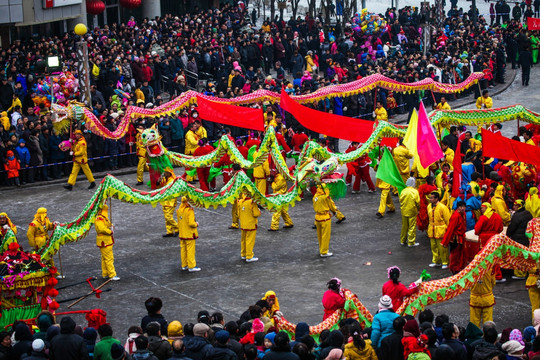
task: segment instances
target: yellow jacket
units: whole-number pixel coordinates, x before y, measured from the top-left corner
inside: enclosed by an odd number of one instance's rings
[[[501,218],[503,222],[504,226],[508,226],[511,219],[511,215],[509,211],[505,201],[503,197],[503,189],[504,189],[503,185],[498,185],[495,191],[494,195],[491,200],[491,204],[493,209]]]
[[[278,194],[285,194],[287,191],[287,185],[286,181],[281,174],[278,173],[274,178],[274,180],[271,185],[273,190],[273,193]]]
[[[472,138],[470,139],[469,140],[469,144],[470,148],[473,152],[477,152],[481,150],[482,150],[482,142]]]
[[[450,211],[443,203],[439,202],[434,209],[431,203],[428,206],[428,212],[429,224],[427,232],[428,237],[436,239],[442,239],[445,233],[451,216]]]
[[[269,160],[265,160],[262,165],[258,166],[253,169],[253,177],[256,179],[263,179],[267,178],[270,174]],[[254,158],[257,157],[255,153]]]
[[[404,189],[400,192],[399,198],[401,206],[401,210],[402,216],[411,217],[415,217],[418,213],[420,205],[420,199],[418,190],[409,186]]]
[[[176,207],[177,203],[177,198],[172,198],[172,199],[161,201],[160,204],[164,207]],[[173,175],[174,176],[170,176],[166,181],[162,182],[160,187],[165,187],[170,184],[175,180],[175,176]]]
[[[1,124],[4,126],[4,130],[8,132],[11,126],[11,123],[9,117],[7,116],[7,112],[3,111],[0,115],[1,115],[0,120]]]
[[[493,105],[493,101],[491,97],[483,98],[485,97],[481,96],[477,99],[476,104],[477,109],[482,109],[482,105],[485,105],[486,110],[487,109],[491,109]]]
[[[536,187],[531,187],[529,190],[529,195],[525,201],[525,209],[531,213],[534,218],[540,217],[540,199],[538,195],[538,188]]]
[[[444,162],[448,163],[450,167],[450,170],[453,170],[453,162],[455,154],[453,150],[449,147],[444,151],[444,153],[445,157]]]
[[[451,108],[449,104],[448,103],[448,102],[443,103],[445,104],[439,103],[437,104],[436,109],[443,110],[451,110]]]
[[[329,196],[329,195],[320,185],[317,189],[316,193],[313,198],[313,206],[315,213],[315,221],[319,222],[324,221],[330,220],[332,216],[330,212],[333,207],[335,210],[335,205]]]
[[[146,147],[143,145],[141,135],[142,134],[138,133],[136,135],[136,155],[139,157],[145,157],[146,155]]]
[[[96,241],[97,246],[100,248],[111,246],[114,244],[112,225],[109,219],[108,214],[108,206],[104,204],[100,213],[97,217],[95,223],[95,229],[97,234]]]
[[[11,106],[12,107],[8,108],[8,112],[15,108],[17,105],[21,107],[22,109],[22,104],[20,99],[17,97],[12,100],[12,102]]]
[[[355,346],[353,342],[348,343],[345,345],[344,356],[347,360],[377,360],[378,358],[371,344],[371,340],[365,340],[365,345],[364,349],[360,349]]]
[[[185,154],[188,155],[193,155],[194,151],[198,148],[198,142],[200,139],[197,134],[191,130],[190,130],[186,133],[185,138]]]
[[[86,139],[82,136],[79,140],[74,143],[73,150],[73,161],[80,164],[86,164],[88,160],[87,155],[87,146]]]
[[[478,197],[483,198],[485,194],[485,192],[476,181],[471,181],[469,184],[471,188],[471,192],[474,197]]]
[[[142,90],[137,88],[134,93],[135,93],[136,101],[136,103],[138,99],[139,100],[145,101],[145,97],[143,92],[142,91]]]
[[[393,150],[393,156],[398,169],[401,174],[410,174],[410,159],[413,158],[413,155],[407,147],[400,145]]]
[[[383,121],[388,121],[388,116],[387,112],[385,108],[381,106],[380,110],[376,108],[374,112],[375,112],[376,116],[376,120]]]
[[[315,64],[311,56],[310,55],[306,55],[305,57],[306,63],[306,71],[311,72],[313,71],[313,66],[315,66]]]
[[[238,200],[238,215],[239,217],[241,230],[257,230],[258,218],[261,214],[261,213],[256,203],[253,202],[252,199],[244,195],[243,198]]]
[[[495,277],[489,269],[484,275],[476,284],[472,286],[471,290],[470,301],[469,305],[472,307],[477,307],[481,308],[490,307],[494,305],[495,301],[493,293],[493,288],[495,285]]]
[[[54,224],[50,221],[44,208],[39,208],[28,228],[27,233],[29,244],[32,248],[36,247],[37,240],[48,239],[48,232],[54,228]]]
[[[177,211],[178,227],[178,231],[180,240],[193,240],[198,238],[198,225],[195,219],[194,209],[190,205],[187,201],[187,197],[182,197],[181,204]]]
[[[265,316],[271,319],[275,313],[276,312],[280,310],[279,302],[275,292],[269,289],[261,299],[262,300],[266,300],[273,295],[274,299],[274,303],[271,308],[267,310],[263,316]]]

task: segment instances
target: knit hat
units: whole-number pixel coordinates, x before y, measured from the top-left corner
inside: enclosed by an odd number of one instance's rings
[[[420,336],[420,329],[418,323],[415,319],[411,319],[407,321],[403,328],[403,331],[406,332],[411,333],[413,336],[418,337]]]
[[[537,333],[535,328],[533,326],[529,326],[525,328],[523,332],[523,337],[524,341],[532,342],[535,338]]]
[[[523,350],[524,346],[519,343],[518,341],[514,340],[510,340],[506,342],[502,345],[503,352],[504,350],[508,355],[512,356],[513,355],[520,355],[520,353],[519,352]]]
[[[228,331],[224,330],[219,330],[219,331],[215,333],[215,340],[221,344],[226,344],[230,337],[230,333]]]
[[[513,329],[510,333],[509,340],[513,340],[517,341],[522,345],[524,345],[524,343],[521,331],[518,329]]]
[[[271,332],[265,335],[265,339],[271,340],[270,341],[273,345],[274,343],[274,339],[276,335],[276,333],[275,332]]]
[[[121,360],[124,355],[125,351],[123,347],[119,344],[117,343],[113,343],[111,347],[111,358],[114,360]]]
[[[252,329],[254,333],[263,332],[264,332],[264,325],[260,319],[257,318],[253,320]]]
[[[169,324],[167,329],[168,335],[169,337],[178,336],[182,336],[184,335],[182,323],[181,325],[180,321],[175,320],[170,323]]]
[[[41,339],[37,339],[32,342],[32,347],[33,351],[37,352],[41,352],[44,350],[45,346],[45,344],[43,340]]]
[[[197,336],[204,337],[204,336],[210,329],[211,328],[207,325],[203,323],[198,323],[194,325],[193,330],[194,336]]]
[[[378,305],[380,311],[381,310],[387,310],[392,309],[392,299],[387,295],[385,295],[381,297]]]

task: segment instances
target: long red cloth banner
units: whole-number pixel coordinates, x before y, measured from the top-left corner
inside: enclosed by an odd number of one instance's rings
[[[374,122],[370,121],[332,114],[326,113],[301,105],[295,101],[287,94],[282,89],[280,103],[281,108],[290,113],[301,124],[308,129],[324,135],[336,138],[364,143],[368,140],[374,128]]]
[[[197,110],[201,119],[222,124],[245,128],[253,130],[264,131],[263,111],[260,109],[250,108],[225,104],[220,103],[208,100],[197,95]]]
[[[528,164],[536,165],[540,165],[540,148],[536,146],[525,144],[515,140],[512,140],[484,129],[482,131],[483,155],[499,159],[518,161]]]

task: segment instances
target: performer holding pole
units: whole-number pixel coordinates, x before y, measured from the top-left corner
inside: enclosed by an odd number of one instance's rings
[[[103,204],[100,213],[96,218],[95,227],[97,235],[96,239],[96,243],[101,253],[102,278],[106,279],[108,278],[116,281],[120,280],[116,273],[114,265],[114,256],[113,252],[114,238],[114,226],[109,219],[109,208],[107,204]]]
[[[196,240],[198,237],[198,222],[196,221],[194,211],[184,195],[181,199],[181,204],[177,211],[178,227],[178,232],[180,241],[182,270],[189,270],[189,272],[196,272],[201,270],[196,264],[195,253],[196,255]]]

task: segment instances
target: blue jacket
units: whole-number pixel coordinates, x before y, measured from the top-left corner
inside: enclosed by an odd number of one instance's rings
[[[30,161],[30,154],[29,150],[25,147],[23,147],[17,146],[16,149],[20,162],[21,168],[27,165],[29,165]]]
[[[395,318],[400,316],[392,311],[384,310],[376,314],[373,319],[372,325],[372,329],[371,338],[372,344],[375,348],[379,347],[383,338],[394,333],[393,322]]]

